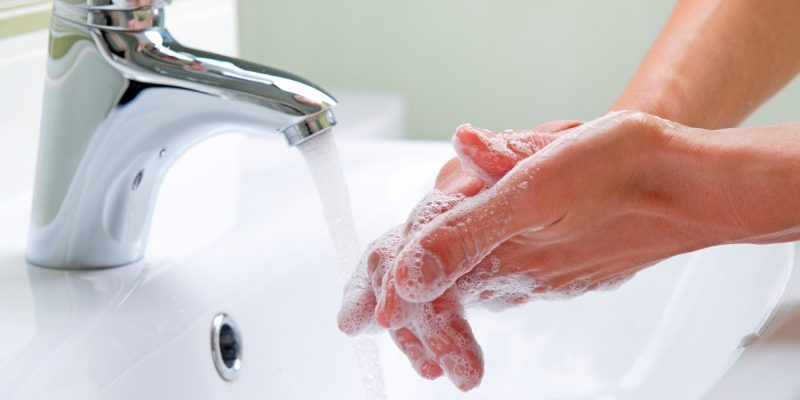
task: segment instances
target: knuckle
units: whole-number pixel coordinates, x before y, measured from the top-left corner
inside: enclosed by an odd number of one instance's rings
[[[665,120],[640,111],[626,111],[621,120],[622,127],[633,129],[633,130],[649,132],[661,128],[664,124]]]

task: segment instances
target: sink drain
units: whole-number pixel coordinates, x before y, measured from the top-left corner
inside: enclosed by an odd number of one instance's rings
[[[241,367],[241,358],[242,344],[240,332],[234,321],[227,314],[217,314],[212,321],[212,334],[211,338],[212,350],[212,357],[216,368],[220,376],[224,379],[229,381],[235,379]]]

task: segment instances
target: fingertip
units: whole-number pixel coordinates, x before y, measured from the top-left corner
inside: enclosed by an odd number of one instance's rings
[[[340,311],[337,316],[337,323],[339,330],[349,336],[355,336],[359,334],[365,330],[369,324],[369,320],[356,318],[353,318],[352,314],[342,311]]]
[[[462,125],[456,131],[452,139],[453,146],[462,164],[463,169],[491,185],[495,183],[511,170],[521,160],[529,156],[534,152],[533,148],[538,148],[535,144],[539,138],[536,133],[524,131],[513,131],[495,132],[481,129],[466,125]]]
[[[467,392],[475,388],[480,385],[481,381],[479,378],[477,381],[466,382],[456,386],[463,392]]]
[[[478,178],[487,184],[492,184],[499,179],[495,166],[487,160],[487,156],[492,157],[492,152],[485,137],[488,133],[477,129],[469,124],[465,124],[458,127],[452,138],[452,145],[458,156],[463,170],[472,175]]]
[[[454,143],[469,147],[475,147],[482,146],[485,144],[480,135],[488,133],[490,131],[485,131],[477,128],[469,124],[462,124],[457,127],[452,139]]]
[[[422,317],[418,319],[415,327],[421,335],[420,339],[433,354],[449,380],[462,391],[468,391],[475,388],[481,383],[484,373],[483,353],[472,332],[468,322],[463,317],[463,309],[456,294],[452,291],[448,291],[440,298],[421,307],[420,313]]]
[[[350,336],[354,336],[359,334],[365,330],[371,323],[376,304],[376,300],[371,289],[362,285],[349,288],[345,293],[340,309],[337,314],[337,325],[342,332]]]
[[[443,369],[439,365],[439,364],[432,360],[426,360],[420,368],[421,376],[427,379],[432,380],[439,379],[437,378],[441,377],[444,373]]]
[[[474,354],[454,357],[452,356],[446,356],[439,360],[444,366],[444,372],[452,383],[460,390],[464,392],[470,391],[480,385],[484,372],[482,356]]]
[[[393,340],[408,359],[416,372],[423,378],[433,380],[443,375],[443,369],[430,355],[414,330],[409,327],[404,327],[396,330],[390,330],[390,335]]]

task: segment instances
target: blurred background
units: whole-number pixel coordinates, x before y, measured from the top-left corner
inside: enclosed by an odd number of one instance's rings
[[[279,66],[315,80],[324,87],[373,90],[399,95],[406,104],[407,135],[417,138],[448,138],[458,124],[468,122],[491,129],[524,128],[552,119],[591,119],[601,115],[621,92],[669,15],[674,1],[609,0],[605,1],[577,0],[544,1],[496,0],[431,1],[409,0],[398,2],[358,0],[295,0],[289,1],[239,0],[240,43],[242,55],[253,60]],[[775,123],[800,118],[800,84],[796,81],[746,123],[751,124]]]
[[[444,0],[436,1],[408,0],[401,2],[357,0],[173,0],[166,12],[167,27],[185,45],[256,61],[306,77],[333,92],[340,102],[336,109],[338,138],[383,138],[448,139],[457,125],[467,122],[491,129],[527,128],[552,119],[591,119],[603,114],[625,86],[670,13],[675,1],[605,0],[525,0]],[[15,172],[0,175],[0,203],[31,189],[35,164],[47,53],[47,32],[52,0],[0,0],[0,123],[0,170]],[[800,80],[795,80],[747,121],[747,125],[775,123],[800,119]],[[197,154],[220,165],[234,165],[235,145],[223,152],[218,142],[213,148],[197,149]]]
[[[393,127],[377,124],[363,131],[359,136],[447,139],[458,124],[466,122],[493,129],[524,128],[552,119],[589,119],[602,115],[625,86],[671,11],[674,1],[609,0],[605,1],[575,0],[545,1],[499,0],[426,1],[308,0],[276,1],[254,0],[175,0],[167,13],[167,25],[182,32],[175,37],[192,45],[230,53],[296,73],[328,88],[342,101],[341,119],[367,121],[377,114],[388,115]],[[49,16],[50,0],[0,0],[0,42],[45,29]],[[795,81],[748,121],[749,125],[800,119],[800,82]],[[0,64],[16,55],[0,44]],[[226,38],[228,45],[213,47],[217,37]],[[172,26],[179,19],[183,27]],[[192,22],[190,14],[200,15]],[[214,18],[220,11],[226,16]]]

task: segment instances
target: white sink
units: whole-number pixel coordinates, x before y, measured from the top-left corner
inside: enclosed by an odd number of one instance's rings
[[[363,398],[351,339],[338,332],[335,321],[341,293],[334,258],[316,193],[299,153],[275,140],[226,136],[204,143],[181,159],[165,181],[146,259],[138,264],[102,271],[54,271],[26,265],[24,254],[30,196],[26,193],[0,206],[0,310],[3,319],[0,337],[0,396],[4,399],[358,399]],[[768,384],[774,390],[770,399],[796,399],[800,394],[796,374],[766,381],[748,372],[748,358],[760,362],[758,370],[778,372],[800,368],[800,339],[780,341],[782,357],[757,358],[756,351],[769,351],[774,333],[786,328],[785,318],[800,301],[794,244],[722,246],[676,257],[641,273],[617,291],[591,294],[568,301],[538,302],[497,314],[474,309],[469,316],[486,358],[486,375],[481,387],[464,395],[444,380],[429,382],[418,378],[384,333],[379,338],[389,399],[695,399],[706,395],[735,400],[738,391],[731,388],[745,380],[750,388]],[[412,206],[431,186],[436,170],[453,154],[446,143],[340,141],[339,146],[350,188],[361,245],[403,220]],[[210,351],[211,321],[221,311],[237,321],[243,340],[241,372],[234,382],[223,381],[215,370]],[[205,163],[203,155],[223,146],[241,147],[240,156],[223,165]]]

